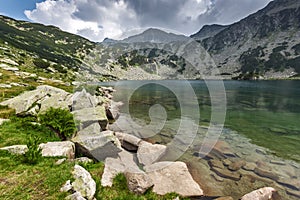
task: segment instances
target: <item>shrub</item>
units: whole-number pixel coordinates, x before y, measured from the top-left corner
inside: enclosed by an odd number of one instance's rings
[[[49,108],[44,114],[40,114],[39,117],[40,123],[49,127],[54,131],[61,140],[65,140],[69,137],[73,135],[75,133],[76,129],[75,123],[73,119],[73,115],[67,109],[55,108]]]
[[[42,157],[41,150],[39,147],[40,138],[35,136],[30,136],[27,141],[27,143],[28,151],[24,154],[22,158],[22,162],[32,165],[33,165],[39,162],[39,161]]]
[[[48,68],[50,65],[51,64],[47,62],[42,59],[38,58],[34,60],[33,63],[34,63],[36,67],[44,69]]]

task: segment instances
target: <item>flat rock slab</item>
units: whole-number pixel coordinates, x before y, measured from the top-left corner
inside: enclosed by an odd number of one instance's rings
[[[70,159],[74,159],[75,157],[75,145],[73,142],[67,141],[63,141],[65,142],[51,142],[40,144],[39,146],[42,150],[42,156],[47,157],[66,157]]]
[[[145,193],[149,188],[153,186],[153,184],[152,180],[146,173],[141,171],[139,172],[132,172],[129,171],[125,172],[125,175],[127,182],[128,189],[132,192],[140,195]]]
[[[113,135],[113,132],[109,131],[102,132],[98,132],[98,125],[90,125],[90,126],[85,129],[79,132],[76,137],[72,138],[72,141],[78,145],[80,150],[89,156],[91,156],[97,160],[100,161],[104,161],[106,158],[111,157],[115,158],[117,157],[119,152],[121,152],[120,145],[117,138]]]
[[[48,97],[55,95],[59,95],[63,97],[65,97],[69,95],[70,94],[61,89],[46,85],[41,85],[43,86],[38,86],[36,90],[30,91],[25,92],[18,96],[8,100],[0,103],[0,105],[5,106],[7,106],[16,110],[16,114],[19,114],[27,112],[35,103],[39,103],[39,104]]]
[[[142,140],[139,138],[133,135],[125,133],[120,132],[116,132],[115,135],[119,140],[121,143],[122,147],[129,151],[135,151],[135,153],[138,149],[138,147],[140,143]]]
[[[165,145],[156,144],[152,144],[148,142],[143,141],[139,143],[138,151],[137,152],[137,156],[140,163],[146,166],[151,164],[155,162],[161,158],[165,153],[167,148]]]
[[[203,192],[199,185],[194,181],[185,163],[181,162],[160,162],[144,167],[146,172],[152,180],[154,184],[153,191],[154,192],[160,195],[164,195],[168,193],[174,192],[180,195],[185,196],[202,196]]]
[[[273,172],[269,170],[257,167],[254,170],[255,173],[260,176],[263,177],[271,179],[275,181],[278,181],[279,177],[278,175]]]

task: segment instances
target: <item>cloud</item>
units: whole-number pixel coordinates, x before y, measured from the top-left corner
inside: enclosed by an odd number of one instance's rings
[[[265,6],[271,0],[177,0],[153,0],[149,1],[145,0],[47,0],[36,4],[36,9],[24,11],[25,15],[32,21],[57,26],[66,31],[81,35],[95,41],[101,41],[106,37],[113,38],[117,38],[133,29],[153,27],[163,28],[189,35],[199,30],[203,25],[215,23],[228,24],[236,21],[252,13]]]

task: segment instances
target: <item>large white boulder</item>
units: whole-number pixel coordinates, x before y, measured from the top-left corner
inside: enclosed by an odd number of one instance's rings
[[[245,195],[240,199],[243,200],[272,200],[276,198],[274,197],[278,195],[276,190],[274,188],[270,187],[265,187],[251,192]]]
[[[199,196],[203,195],[203,191],[197,183],[193,179],[187,168],[186,164],[182,162],[160,162],[144,167],[146,172],[152,180],[154,184],[153,191],[154,192],[160,195],[164,195],[168,193],[174,192],[183,196]]]
[[[167,147],[164,145],[156,144],[152,144],[148,142],[143,141],[139,143],[137,154],[138,159],[140,163],[146,166],[151,164],[157,161],[165,154]]]
[[[1,148],[0,149],[1,150],[10,152],[12,154],[20,155],[25,154],[28,150],[28,149],[27,145],[12,145],[14,146],[9,146]]]

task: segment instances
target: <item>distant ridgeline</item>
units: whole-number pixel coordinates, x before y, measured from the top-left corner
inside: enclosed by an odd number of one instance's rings
[[[76,35],[64,32],[55,27],[15,20],[4,16],[0,16],[0,58],[9,58],[27,69],[41,70],[45,72],[67,74],[68,79],[75,80],[79,74],[90,77],[95,81],[126,79],[161,79],[165,78],[174,79],[185,78],[194,79],[202,78],[200,73],[187,61],[171,52],[156,48],[135,49],[125,50],[133,43],[159,43],[171,46],[187,39],[188,37],[165,32],[157,29],[149,29],[140,34],[118,41],[107,38],[101,43],[95,43]],[[275,79],[300,78],[300,0],[274,0],[261,10],[231,25],[206,25],[198,32],[190,36],[202,45],[210,54],[221,78],[234,79]],[[80,73],[76,74],[80,67]]]

